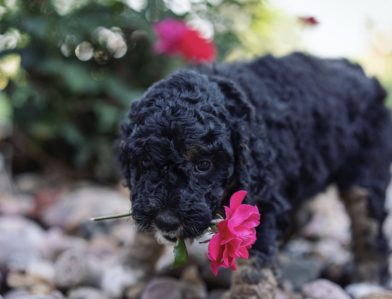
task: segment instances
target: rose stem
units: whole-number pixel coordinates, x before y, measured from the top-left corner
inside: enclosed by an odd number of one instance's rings
[[[109,216],[103,216],[90,218],[91,221],[98,221],[114,219],[127,217],[131,216],[131,213],[127,213],[125,214],[121,214]]]

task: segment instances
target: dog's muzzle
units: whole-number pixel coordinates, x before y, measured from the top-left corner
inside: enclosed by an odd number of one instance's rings
[[[156,236],[159,241],[164,241],[163,239],[169,242],[176,242],[179,237],[180,239],[182,230],[181,227],[181,222],[175,214],[169,210],[166,210],[159,212],[154,221],[156,229]]]

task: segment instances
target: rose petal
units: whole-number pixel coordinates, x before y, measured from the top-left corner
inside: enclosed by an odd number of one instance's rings
[[[211,270],[214,275],[217,276],[218,272],[218,268],[219,264],[220,263],[213,261],[210,262],[211,266]]]
[[[234,233],[236,226],[241,226],[247,228],[255,227],[259,225],[260,221],[260,216],[257,207],[249,205],[240,205],[234,212],[230,217],[228,226]]]
[[[216,233],[212,238],[209,243],[208,248],[208,255],[210,260],[218,260],[222,254],[222,249],[220,245],[221,240],[220,235],[219,233]]]
[[[230,201],[230,208],[233,212],[234,211],[240,206],[247,194],[247,191],[243,190],[241,190],[236,192],[231,196]]]

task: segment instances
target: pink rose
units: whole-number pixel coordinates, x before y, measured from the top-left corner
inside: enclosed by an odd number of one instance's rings
[[[256,240],[256,228],[260,223],[260,215],[257,207],[242,203],[247,193],[248,192],[242,190],[233,194],[230,199],[230,207],[225,207],[226,219],[218,223],[217,228],[217,232],[210,241],[208,248],[208,257],[211,263],[211,269],[215,276],[217,275],[219,267],[231,268],[232,270],[236,270],[236,258],[242,258],[247,259],[249,256],[249,250]]]

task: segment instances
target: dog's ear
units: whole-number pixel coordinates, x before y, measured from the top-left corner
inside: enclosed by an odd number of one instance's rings
[[[129,114],[127,119],[121,124],[119,137],[116,142],[115,146],[117,154],[119,166],[125,182],[124,182],[127,187],[130,187],[130,156],[129,143],[132,133],[134,129],[134,121],[132,121],[132,115],[136,114],[137,106],[138,101],[134,101],[131,105]]]
[[[231,138],[235,154],[236,163],[234,176],[232,181],[233,188],[237,188],[249,189],[250,177],[250,171],[252,168],[252,162],[250,150],[251,129],[250,126],[255,116],[254,109],[248,100],[247,97],[240,87],[233,81],[219,76],[212,76],[212,80],[217,84],[224,97],[224,105],[228,113],[230,127],[231,131]]]

